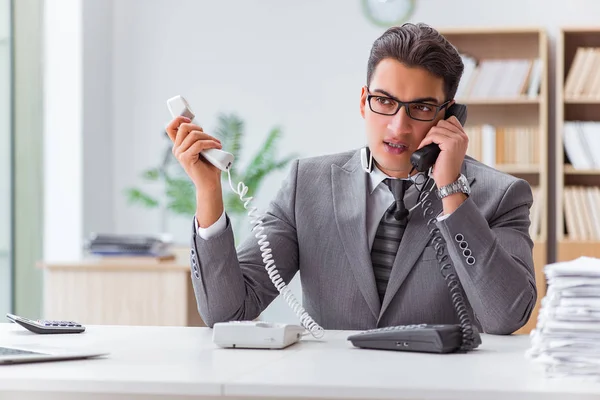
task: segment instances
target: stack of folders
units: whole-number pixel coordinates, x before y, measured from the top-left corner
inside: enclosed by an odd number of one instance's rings
[[[149,257],[165,257],[170,256],[172,244],[170,240],[160,237],[141,235],[113,234],[103,234],[93,233],[86,242],[85,246],[88,253],[96,256],[111,257],[125,257],[138,256]]]
[[[575,260],[547,265],[545,271],[548,283],[548,291],[542,302],[536,328],[531,334],[531,346],[526,355],[535,362],[543,365],[547,374],[556,377],[582,377],[586,379],[600,380],[600,259],[585,257],[581,257]]]

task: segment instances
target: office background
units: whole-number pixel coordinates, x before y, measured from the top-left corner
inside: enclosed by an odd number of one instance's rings
[[[209,132],[220,113],[236,113],[244,120],[247,134],[239,164],[246,165],[272,127],[281,126],[283,134],[279,147],[280,154],[318,155],[355,148],[365,144],[363,124],[358,111],[360,89],[365,81],[367,56],[372,42],[385,30],[368,21],[358,0],[298,1],[90,0],[2,0],[0,14],[0,166],[0,218],[4,222],[0,228],[0,311],[12,310],[36,318],[42,311],[43,271],[35,265],[39,261],[78,261],[83,255],[84,239],[92,232],[133,233],[169,233],[177,244],[187,245],[192,226],[189,218],[169,216],[165,231],[161,212],[128,205],[125,189],[144,184],[139,174],[159,163],[167,142],[162,131],[169,118],[165,100],[179,93],[187,98]],[[422,21],[439,28],[500,27],[509,29],[534,26],[546,29],[548,40],[548,159],[556,159],[554,140],[556,39],[562,26],[599,27],[600,2],[592,1],[509,0],[502,2],[418,0],[410,21]],[[278,171],[268,176],[257,194],[255,205],[263,211],[277,190],[286,171]],[[273,320],[288,320],[293,317],[283,303],[275,303],[266,318]],[[550,162],[548,183],[553,191],[553,170]],[[158,189],[149,185],[148,191],[158,195]],[[12,3],[12,22],[7,18]],[[297,279],[292,288],[299,294]]]

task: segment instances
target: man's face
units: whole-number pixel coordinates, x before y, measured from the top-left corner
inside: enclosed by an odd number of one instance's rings
[[[361,113],[366,122],[367,142],[377,166],[387,175],[399,178],[407,177],[412,167],[410,163],[410,156],[417,148],[428,132],[438,121],[444,117],[444,109],[440,110],[433,121],[419,121],[408,116],[404,106],[394,115],[382,115],[372,111],[366,99],[369,94],[383,97],[371,99],[371,103],[378,111],[393,112],[397,106],[394,99],[406,102],[415,101],[437,106],[444,103],[444,83],[443,78],[438,77],[421,68],[409,68],[395,59],[385,58],[378,64],[373,74],[369,88],[363,86],[360,107]],[[435,112],[435,108],[429,108],[417,105],[411,109],[411,116],[424,116]]]

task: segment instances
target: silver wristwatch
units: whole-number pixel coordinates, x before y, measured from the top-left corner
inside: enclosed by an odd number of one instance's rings
[[[468,181],[465,176],[461,174],[458,179],[454,182],[440,188],[436,191],[438,198],[442,199],[446,197],[455,193],[464,193],[469,195],[471,191]]]

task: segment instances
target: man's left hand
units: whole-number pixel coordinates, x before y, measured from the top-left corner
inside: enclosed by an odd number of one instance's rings
[[[458,178],[461,172],[461,167],[465,157],[468,145],[468,137],[459,121],[454,115],[448,119],[439,121],[428,133],[419,146],[421,148],[431,143],[437,143],[441,151],[435,163],[432,174],[438,188],[455,182]]]

